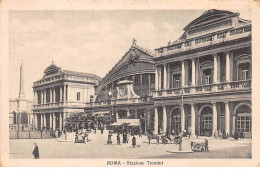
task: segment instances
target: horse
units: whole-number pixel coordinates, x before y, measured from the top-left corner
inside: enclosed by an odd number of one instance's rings
[[[152,134],[152,135],[148,133],[146,133],[147,137],[148,137],[149,143],[150,145],[150,140],[152,139],[156,139],[158,145],[159,143],[159,136],[156,134]]]

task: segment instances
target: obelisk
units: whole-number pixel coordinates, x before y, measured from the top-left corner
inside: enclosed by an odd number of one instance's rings
[[[24,77],[23,73],[24,75],[23,70],[23,60],[20,67],[20,80],[19,95],[19,100],[24,100],[25,99],[24,86]]]

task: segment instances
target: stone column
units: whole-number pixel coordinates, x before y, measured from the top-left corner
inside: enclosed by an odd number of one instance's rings
[[[63,96],[63,101],[66,102],[66,85],[64,85]]]
[[[151,120],[150,113],[150,108],[148,108],[147,111],[147,116],[146,114],[147,118],[146,116],[147,122],[147,129],[150,129],[151,125],[150,124]]]
[[[167,133],[166,132],[167,128],[167,119],[166,106],[162,106],[163,108],[163,132]]]
[[[126,109],[127,113],[127,120],[130,116],[130,112],[129,109]]]
[[[47,97],[46,92],[47,94],[46,89],[44,89],[44,102],[46,105],[47,101]]]
[[[195,116],[195,112],[194,103],[192,103],[190,104],[191,108],[191,137],[195,137],[196,136],[195,133],[195,128],[196,130],[195,124],[195,120],[196,120]]]
[[[170,89],[171,88],[170,85],[171,78],[169,77],[171,76],[170,71],[170,64],[169,62],[167,69],[167,88]]]
[[[158,67],[156,65],[155,74],[155,90],[158,90],[158,84],[159,80],[158,75]]]
[[[159,108],[155,107],[154,118],[154,134],[158,134],[158,109]]]
[[[165,64],[163,65],[164,71],[164,76],[163,89],[167,89],[167,64]]]
[[[53,103],[52,96],[52,88],[50,88],[50,103]]]
[[[35,121],[34,119],[35,128],[38,129],[38,121],[37,114],[35,114]]]
[[[185,63],[183,59],[181,62],[182,67],[181,70],[181,86],[184,87],[185,87]]]
[[[213,79],[213,83],[218,83],[218,67],[217,56],[218,58],[217,54],[213,54],[214,60],[214,72],[213,70],[214,74]]]
[[[43,116],[44,120],[44,127],[46,128],[47,123],[46,122],[46,114],[44,112]]]
[[[212,134],[213,136],[216,130],[217,132],[217,115],[216,102],[214,102],[212,103],[213,115],[213,123],[212,130]]]
[[[40,114],[41,122],[40,129],[42,129],[43,125],[43,114]]]
[[[195,58],[192,58],[192,82],[191,86],[195,86],[196,84],[196,78],[195,73],[196,75],[195,68]]]
[[[55,86],[53,89],[53,103],[56,103],[56,95]]]
[[[184,106],[185,105],[181,106],[181,127],[182,133],[185,129],[185,113]]]
[[[230,53],[228,50],[226,53],[226,82],[229,82],[230,80]]]
[[[52,113],[49,114],[50,118],[50,129],[54,128],[53,127],[52,122],[53,124]]]
[[[116,121],[119,119],[118,114],[118,109],[116,112]]]
[[[60,86],[60,102],[62,102],[62,86]]]
[[[135,119],[138,119],[137,114],[137,109],[135,109]]]
[[[36,104],[37,104],[36,99],[36,91],[34,91],[34,99],[33,103]]]
[[[60,113],[59,122],[60,120],[59,125],[59,129],[62,130],[63,130],[62,127],[62,121],[63,123],[62,118],[62,113]]]
[[[159,82],[158,87],[158,89],[161,90],[161,65],[157,66],[159,67],[159,71],[158,69],[159,73],[158,77],[159,79],[158,84]]]
[[[42,90],[40,91],[41,95],[41,104],[43,104],[43,91]]]
[[[56,130],[56,116],[54,112],[53,115],[53,130]]]
[[[27,114],[28,122],[28,126],[30,123],[30,113]]]
[[[230,136],[230,114],[229,101],[226,101],[225,104],[225,121],[226,129],[225,127],[226,133],[228,133]]]

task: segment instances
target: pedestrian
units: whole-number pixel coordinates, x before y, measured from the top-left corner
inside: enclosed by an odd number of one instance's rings
[[[103,134],[103,130],[104,130],[102,126],[101,128],[101,134]]]
[[[234,139],[237,140],[238,140],[238,134],[237,129],[234,134]]]
[[[123,133],[123,143],[126,143],[127,137],[125,130]]]
[[[205,139],[205,151],[209,151],[208,146],[208,141],[209,140]]]
[[[38,143],[34,143],[35,148],[34,149],[32,153],[32,156],[33,154],[35,159],[39,159],[40,158],[39,151],[37,144]]]
[[[180,136],[179,141],[179,151],[182,151],[182,136]]]
[[[130,142],[129,141],[130,135],[129,133],[125,134],[127,135],[126,138],[126,143]]]
[[[240,132],[240,139],[244,139],[244,134],[242,129]]]
[[[132,145],[134,149],[136,145],[136,139],[134,135],[132,139]]]
[[[140,128],[139,131],[139,137],[143,138],[142,137],[142,128]]]
[[[75,134],[75,142],[74,143],[78,142],[78,134]]]
[[[117,139],[117,145],[121,145],[120,142],[120,134],[118,132]]]
[[[172,129],[172,136],[176,137],[175,136],[175,131],[176,130]]]

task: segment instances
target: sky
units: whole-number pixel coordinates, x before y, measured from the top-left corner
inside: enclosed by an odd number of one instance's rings
[[[133,38],[137,39],[137,45],[146,48],[153,50],[156,48],[167,45],[169,41],[173,42],[181,36],[183,32],[183,28],[193,20],[200,16],[205,10],[120,10],[70,11],[43,11],[11,11],[9,15],[9,48],[10,57],[9,61],[10,77],[9,81],[10,89],[10,98],[14,99],[18,97],[19,89],[19,69],[22,59],[24,64],[24,87],[26,99],[33,100],[33,91],[32,86],[34,82],[42,78],[45,70],[52,62],[63,69],[89,73],[93,73],[103,78],[131,47]],[[251,20],[251,14],[249,11],[237,10],[230,10],[233,12],[239,12],[241,18]]]

